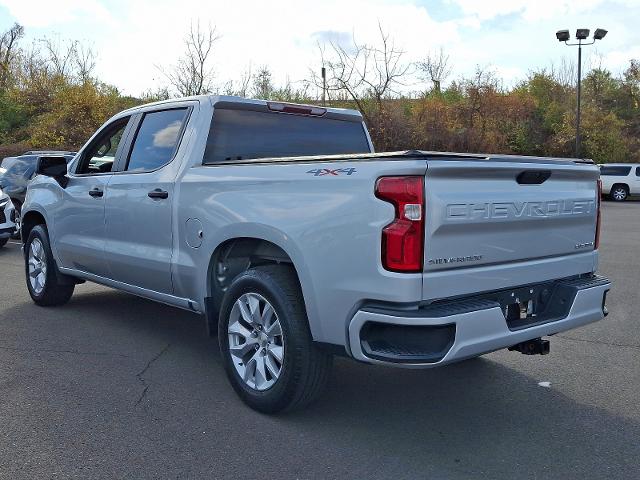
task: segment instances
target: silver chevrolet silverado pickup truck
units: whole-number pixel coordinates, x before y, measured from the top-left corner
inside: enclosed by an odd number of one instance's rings
[[[584,160],[424,152],[375,153],[359,112],[218,96],[204,96],[141,106],[117,114],[100,128],[68,165],[63,157],[42,157],[23,206],[22,232],[27,288],[37,305],[62,305],[70,299],[76,284],[87,280],[204,315],[210,334],[217,336],[229,382],[245,402],[259,411],[272,412],[299,407],[316,397],[328,379],[333,356],[340,353],[368,363],[417,368],[440,366],[507,347],[528,354],[548,353],[547,336],[602,319],[606,315],[605,298],[611,282],[596,274],[600,217],[599,172],[596,165]]]

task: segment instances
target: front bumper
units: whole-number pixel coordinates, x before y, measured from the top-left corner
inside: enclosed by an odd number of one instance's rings
[[[15,215],[15,211],[13,205],[11,201],[7,199],[6,203],[0,207],[0,239],[7,238],[16,233]],[[0,203],[4,202],[4,200],[0,200]]]
[[[427,308],[409,311],[370,307],[359,310],[353,317],[348,328],[349,341],[352,357],[365,362],[413,368],[425,368],[438,366],[470,358],[536,338],[554,334],[600,320],[606,315],[605,299],[611,285],[608,279],[598,276],[556,282],[564,296],[558,299],[559,308],[554,307],[549,309],[552,314],[548,320],[532,321],[528,327],[507,322],[504,305],[488,297],[467,299]],[[408,336],[422,330],[419,342],[426,346],[421,349],[414,339],[409,340]],[[394,338],[385,345],[383,340],[386,331]],[[402,345],[403,330],[405,334],[406,344]],[[372,325],[375,329],[372,335]]]

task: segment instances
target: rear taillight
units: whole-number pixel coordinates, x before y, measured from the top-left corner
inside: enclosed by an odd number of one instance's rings
[[[421,272],[423,264],[424,238],[424,178],[420,176],[400,176],[396,177],[380,177],[376,184],[375,193],[377,197],[394,205],[395,211],[395,219],[382,230],[382,264],[386,270],[401,272]]]
[[[600,235],[601,221],[601,207],[602,187],[602,183],[601,179],[598,179],[597,184],[597,196],[596,227],[594,246],[594,250],[599,248]]]

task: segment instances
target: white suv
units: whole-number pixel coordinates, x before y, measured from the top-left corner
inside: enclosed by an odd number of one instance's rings
[[[16,232],[16,226],[14,222],[15,217],[14,208],[8,195],[6,195],[0,188],[0,248],[4,246],[12,235]]]
[[[613,201],[624,201],[630,196],[640,195],[640,164],[612,164],[600,165],[600,172],[602,183],[602,191],[603,195],[608,195]]]

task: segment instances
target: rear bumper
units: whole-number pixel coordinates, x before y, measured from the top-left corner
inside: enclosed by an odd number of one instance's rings
[[[531,339],[554,334],[600,320],[606,315],[605,298],[611,286],[610,281],[602,276],[589,279],[571,280],[562,285],[573,289],[571,305],[561,317],[527,327],[515,329],[509,327],[500,303],[486,299],[469,299],[432,308],[409,311],[368,308],[361,309],[353,316],[348,329],[350,349],[353,357],[364,362],[414,368],[425,368],[443,365],[512,346]],[[407,333],[406,338],[421,329],[415,327],[428,327],[422,329],[425,348],[417,352],[415,337],[408,348],[398,347],[403,330]],[[395,337],[390,342],[392,349],[379,340],[387,331]],[[371,335],[371,325],[376,327],[376,342],[369,341],[366,337]]]

